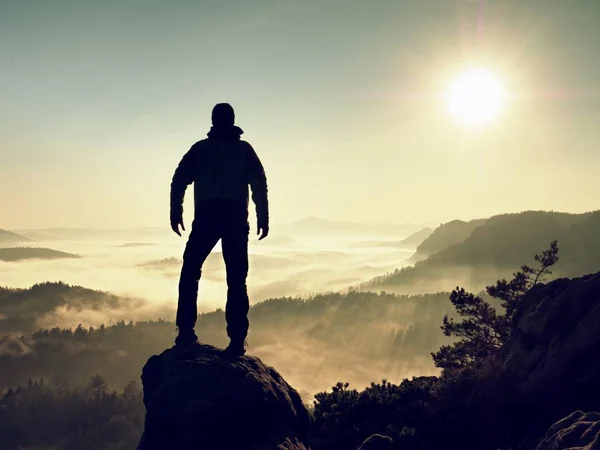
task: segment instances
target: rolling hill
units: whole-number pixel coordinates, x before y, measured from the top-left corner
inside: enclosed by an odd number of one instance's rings
[[[524,213],[498,215],[486,220],[478,226],[473,228],[469,236],[461,242],[448,246],[414,265],[375,279],[360,288],[370,290],[374,289],[405,293],[418,292],[433,292],[452,289],[458,285],[474,290],[478,290],[500,278],[508,277],[523,264],[534,265],[533,255],[547,249],[551,241],[558,240],[560,260],[553,271],[557,276],[575,277],[600,270],[600,211],[581,214],[572,214],[553,212],[529,211]]]
[[[47,248],[25,247],[11,247],[7,248],[0,248],[0,261],[9,262],[13,262],[31,259],[55,259],[76,258],[80,258],[80,256]]]
[[[363,223],[341,222],[327,220],[314,217],[310,217],[290,224],[279,226],[283,233],[292,236],[299,234],[312,235],[333,235],[337,236],[350,235],[381,235],[394,236],[392,235],[405,236],[418,230],[424,226],[409,223],[403,224],[373,224]]]
[[[20,234],[8,231],[9,230],[0,229],[0,245],[5,244],[14,244],[19,243],[30,242],[33,240],[29,238]]]
[[[29,334],[41,328],[46,319],[55,319],[59,311],[64,315],[71,316],[75,319],[77,314],[83,310],[96,312],[96,315],[104,314],[108,311],[137,304],[135,300],[118,296],[108,293],[70,285],[60,282],[44,282],[32,286],[26,289],[6,288],[0,287],[0,309],[1,313],[0,328],[0,336],[11,334]]]
[[[418,247],[434,233],[434,231],[432,228],[426,227],[410,235],[406,238],[399,242],[399,246],[405,248],[413,248]]]
[[[422,260],[433,254],[437,253],[453,245],[460,243],[467,239],[474,230],[486,222],[487,219],[477,219],[466,222],[459,220],[455,220],[441,225],[431,233],[418,245],[416,253],[411,257],[411,261],[414,262]]]
[[[252,306],[249,315],[251,326],[248,340],[252,353],[275,365],[300,388],[310,391],[329,387],[340,379],[367,385],[375,372],[390,379],[421,372],[435,372],[429,353],[447,341],[439,328],[444,314],[453,312],[447,293],[422,296],[402,296],[356,292],[317,295],[305,300],[294,298],[271,299]],[[78,322],[91,315],[85,312],[94,307],[96,320],[101,319],[101,313],[118,309],[131,300],[106,293],[60,283],[43,283],[28,289],[0,289],[0,310],[7,315],[0,323],[0,390],[34,376],[42,376],[50,382],[59,379],[75,383],[86,383],[95,373],[101,373],[109,383],[117,386],[139,378],[139,370],[148,357],[172,345],[175,334],[175,323],[159,320],[130,323],[112,321],[113,326],[85,325],[77,328]],[[217,311],[199,315],[197,329],[202,342],[223,347],[227,344],[224,311]],[[66,330],[49,323],[49,329],[39,330],[37,319],[52,314],[53,309],[70,311],[72,329]],[[16,334],[1,338],[6,331],[20,327],[29,331],[23,338]],[[168,317],[175,315],[170,309]]]

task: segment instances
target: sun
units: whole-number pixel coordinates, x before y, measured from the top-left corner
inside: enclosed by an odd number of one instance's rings
[[[506,93],[505,88],[500,77],[491,71],[480,68],[473,68],[460,73],[453,81],[449,87],[447,94],[446,101],[448,112],[455,118],[464,124],[473,126],[487,124],[497,119],[506,103]]]

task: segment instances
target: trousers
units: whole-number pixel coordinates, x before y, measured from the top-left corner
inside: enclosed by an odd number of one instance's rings
[[[231,340],[245,340],[249,326],[248,316],[249,304],[246,281],[248,273],[248,248],[249,228],[247,207],[237,202],[224,200],[204,201],[202,205],[197,205],[191,232],[184,251],[183,260],[179,283],[179,292],[176,325],[180,328],[194,328],[198,316],[197,309],[198,288],[204,262],[220,239],[221,241],[222,253],[226,269],[227,295],[225,313],[227,325],[227,334]]]

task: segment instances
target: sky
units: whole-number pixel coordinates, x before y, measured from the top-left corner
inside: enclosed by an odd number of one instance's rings
[[[597,127],[600,122],[600,2],[592,0],[469,1],[433,0],[305,0],[201,1],[109,0],[0,0],[0,229],[59,227],[121,228],[168,225],[169,183],[177,163],[194,142],[204,137],[210,126],[210,112],[215,103],[228,102],[235,107],[237,122],[263,161],[269,182],[272,222],[287,222],[314,216],[336,221],[414,223],[468,219],[533,209],[579,212],[598,209],[600,156]],[[506,88],[507,102],[499,118],[483,127],[468,127],[448,115],[443,100],[453,76],[471,67],[484,67],[496,74]],[[192,219],[191,189],[186,200],[186,219]]]

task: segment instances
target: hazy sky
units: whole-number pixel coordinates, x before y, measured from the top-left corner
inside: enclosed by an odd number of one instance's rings
[[[600,2],[571,0],[514,1],[388,0],[169,1],[139,0],[0,0],[0,229],[58,226],[101,227],[167,226],[169,182],[176,165],[193,142],[204,137],[210,125],[210,110],[216,102],[229,101],[236,109],[238,123],[263,160],[270,185],[273,222],[279,222],[314,216],[337,220],[380,222],[424,222],[476,217],[528,209],[550,209],[576,212],[598,209],[600,156]],[[464,127],[445,112],[444,91],[456,73],[473,66],[484,66],[498,74],[508,93],[508,103],[499,120],[479,130]],[[186,218],[192,215],[189,201]]]

